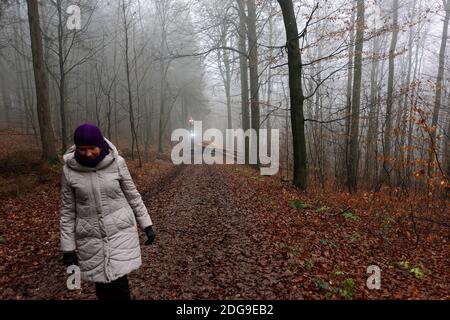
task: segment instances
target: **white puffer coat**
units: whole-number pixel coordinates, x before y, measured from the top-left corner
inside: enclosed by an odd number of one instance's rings
[[[117,149],[109,140],[105,138],[110,148],[109,154],[93,168],[80,165],[74,158],[75,145],[71,146],[63,156],[64,162],[61,183],[60,210],[61,251],[68,252],[76,250],[81,272],[81,279],[86,281],[101,282],[110,282],[138,268],[141,264],[141,254],[137,226],[137,222],[142,230],[151,225],[151,219],[139,193],[136,188],[123,157],[119,155]]]

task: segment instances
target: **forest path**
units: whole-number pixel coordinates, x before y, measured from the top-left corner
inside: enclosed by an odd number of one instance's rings
[[[437,299],[448,298],[448,229],[444,226],[416,221],[416,229],[422,234],[418,247],[412,226],[408,219],[409,211],[401,207],[408,205],[382,195],[345,195],[338,192],[311,191],[304,193],[274,177],[261,176],[260,172],[249,166],[229,165],[190,165],[174,166],[168,163],[157,161],[136,169],[136,163],[129,162],[136,183],[154,223],[156,241],[150,246],[144,246],[145,234],[139,231],[143,264],[140,268],[129,275],[133,299],[409,299]],[[80,290],[67,290],[66,283],[68,275],[61,260],[59,222],[59,181],[57,176],[32,192],[4,200],[0,212],[0,233],[7,240],[0,244],[0,299],[96,299],[94,283],[83,281]],[[376,264],[383,270],[383,283],[380,291],[367,289],[367,266]],[[417,276],[399,263],[411,265],[425,275]],[[343,209],[351,206],[353,211],[344,216]]]
[[[134,297],[148,299],[264,299],[277,298],[273,290],[277,282],[278,264],[268,248],[271,244],[264,235],[264,227],[253,214],[244,208],[240,208],[229,188],[229,183],[217,166],[203,165],[185,165],[174,178],[149,197],[143,196],[154,223],[157,236],[154,244],[148,247],[142,246],[143,265],[131,278]]]

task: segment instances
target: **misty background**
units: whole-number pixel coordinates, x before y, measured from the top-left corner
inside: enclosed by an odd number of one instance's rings
[[[258,123],[260,128],[275,128],[280,130],[281,179],[291,179],[293,163],[292,139],[286,38],[282,12],[277,1],[205,0],[129,0],[109,1],[41,0],[39,4],[45,71],[48,79],[51,122],[60,154],[72,144],[72,132],[76,126],[86,121],[98,124],[108,138],[133,157],[151,159],[152,150],[157,157],[170,150],[170,134],[174,129],[188,127],[190,119],[203,120],[203,128],[246,128],[245,122]],[[440,0],[305,1],[293,1],[298,29],[302,62],[302,79],[308,175],[319,184],[344,184],[350,168],[349,161],[356,161],[358,179],[367,186],[375,187],[380,184],[384,163],[389,162],[389,183],[404,188],[425,186],[429,181],[419,179],[427,171],[427,177],[438,186],[449,180],[449,56],[445,49],[441,65],[439,56],[442,43],[449,40],[443,34],[447,2]],[[0,0],[0,128],[4,134],[23,134],[33,136],[39,143],[39,127],[26,0]],[[357,160],[348,156],[352,109],[355,46],[358,1],[364,6],[364,22],[361,81],[357,133]],[[66,22],[73,16],[66,11],[71,4],[81,8],[81,30],[69,30]],[[386,123],[389,123],[390,142],[386,142]],[[256,39],[252,39],[251,26],[255,27]],[[243,76],[251,79],[244,87]],[[247,111],[251,120],[242,118]],[[436,99],[438,86],[441,96]],[[438,82],[440,65],[442,76]]]

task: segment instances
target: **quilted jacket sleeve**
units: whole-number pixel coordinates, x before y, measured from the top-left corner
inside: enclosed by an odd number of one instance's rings
[[[65,171],[63,168],[61,179],[60,206],[60,249],[64,252],[68,252],[75,251],[76,247],[75,242],[75,222],[76,218],[75,201],[75,197],[74,192],[72,188],[69,184],[66,175]]]
[[[137,221],[141,229],[143,230],[147,227],[153,224],[147,209],[144,203],[140,194],[136,188],[129,171],[124,158],[120,156],[118,158],[118,164],[120,172],[120,182],[122,190],[126,196],[127,200],[134,212]]]

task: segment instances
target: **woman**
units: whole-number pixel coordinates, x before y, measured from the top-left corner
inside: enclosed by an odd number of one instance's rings
[[[137,227],[137,222],[147,236],[146,245],[152,244],[155,234],[152,229],[152,221],[139,193],[136,188],[131,177],[124,158],[118,154],[116,147],[107,139],[103,137],[100,129],[94,125],[88,123],[78,126],[74,133],[74,145],[67,150],[63,157],[64,163],[61,181],[61,196],[60,200],[61,210],[60,224],[61,236],[61,249],[65,266],[76,264],[80,266],[81,280],[96,282],[97,299],[130,299],[130,293],[127,274],[138,268],[142,264]]]

